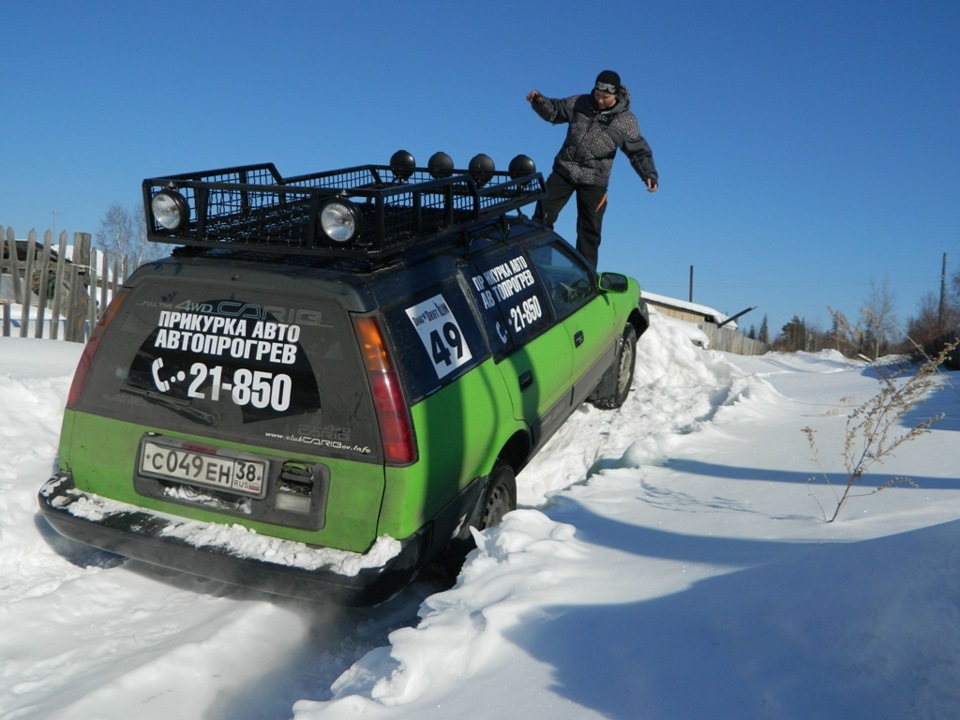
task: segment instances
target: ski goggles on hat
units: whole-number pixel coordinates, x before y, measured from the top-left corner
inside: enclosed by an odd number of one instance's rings
[[[617,91],[617,86],[613,84],[604,82],[597,82],[595,86],[595,90],[609,94],[615,95]]]

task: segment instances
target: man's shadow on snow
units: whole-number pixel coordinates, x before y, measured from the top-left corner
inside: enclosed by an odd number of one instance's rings
[[[920,423],[942,414],[944,416],[932,425],[932,429],[944,431],[960,431],[960,371],[951,371],[941,368],[938,386],[932,390],[928,397],[905,413],[901,419],[901,428],[905,430],[916,427]],[[869,365],[862,370],[862,375],[879,381],[883,379],[907,379],[918,371],[917,365],[891,366],[877,366]],[[878,384],[877,394],[881,389]]]
[[[960,686],[953,682],[960,645],[960,630],[946,630],[926,620],[938,614],[946,581],[954,590],[956,554],[940,552],[960,543],[960,521],[868,541],[820,544],[696,537],[628,525],[594,515],[568,498],[568,513],[594,532],[576,534],[586,542],[607,544],[638,555],[740,567],[696,582],[681,591],[647,600],[620,604],[562,605],[536,608],[505,633],[507,639],[553,669],[553,693],[613,720],[675,720],[679,718],[716,718],[806,720],[815,717],[907,717],[915,715],[913,702],[933,702],[932,716],[951,713],[960,701]],[[930,657],[919,658],[919,647],[930,648]]]
[[[960,431],[960,372],[945,373],[944,380],[928,397],[905,414],[902,419],[904,427],[915,427],[920,423],[939,415],[944,416],[934,422],[930,429],[937,431]]]

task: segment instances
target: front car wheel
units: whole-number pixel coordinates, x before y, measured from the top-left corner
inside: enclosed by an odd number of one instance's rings
[[[618,349],[613,363],[604,374],[592,398],[592,404],[601,409],[616,409],[622,406],[630,392],[635,368],[637,336],[635,328],[631,324],[627,324],[620,341]]]

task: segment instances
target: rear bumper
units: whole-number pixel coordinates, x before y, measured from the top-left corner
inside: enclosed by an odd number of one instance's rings
[[[238,549],[222,539],[229,527],[186,520],[109,500],[78,490],[69,474],[59,474],[47,481],[39,491],[39,506],[46,520],[59,533],[71,539],[130,558],[201,576],[280,595],[352,605],[374,605],[389,598],[409,583],[420,568],[428,527],[402,541],[393,541],[382,563],[360,554],[314,548],[298,542],[269,538],[271,557],[288,558],[293,560],[277,562],[260,557],[248,548]],[[237,531],[249,538],[261,538],[248,531]]]

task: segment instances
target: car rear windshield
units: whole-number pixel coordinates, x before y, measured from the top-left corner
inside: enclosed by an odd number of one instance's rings
[[[168,282],[146,281],[136,286],[106,331],[76,409],[169,430],[287,451],[377,462],[379,457],[376,423],[352,324],[344,309],[332,301],[260,289],[238,290],[236,285],[219,289],[213,284],[179,282],[172,293]]]

